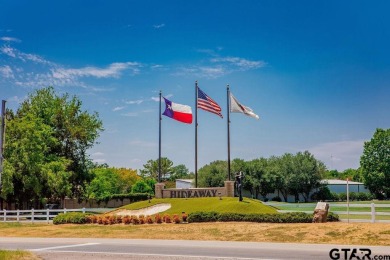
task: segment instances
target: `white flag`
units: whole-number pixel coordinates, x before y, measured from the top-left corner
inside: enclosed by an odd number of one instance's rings
[[[259,119],[259,117],[258,115],[254,113],[252,109],[243,105],[239,103],[237,99],[230,93],[230,112],[232,113],[236,112],[237,113],[244,113],[244,114],[254,118]]]

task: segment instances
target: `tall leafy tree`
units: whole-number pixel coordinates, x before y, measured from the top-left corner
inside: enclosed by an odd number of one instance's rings
[[[360,163],[363,179],[364,177],[364,183],[371,192],[376,195],[377,198],[390,198],[390,129],[377,129],[370,141],[364,142],[364,149],[363,154],[360,159]]]
[[[62,198],[69,195],[80,197],[80,192],[84,190],[84,184],[90,181],[89,167],[93,165],[87,154],[87,149],[93,146],[99,134],[103,130],[101,121],[96,113],[91,114],[87,111],[82,111],[82,102],[76,97],[71,97],[67,94],[60,96],[55,93],[53,87],[46,87],[31,93],[15,112],[8,110],[7,115],[7,124],[5,154],[8,187],[4,187],[2,197],[20,202],[27,202],[33,199],[37,205],[41,198]]]
[[[56,140],[53,136],[53,130],[42,122],[42,119],[36,117],[30,113],[27,114],[23,117],[15,117],[13,113],[9,110],[9,116],[10,120],[7,123],[5,154],[5,162],[4,175],[6,176],[2,191],[2,197],[11,202],[15,202],[21,207],[23,203],[27,203],[28,207],[32,206],[37,207],[39,203],[39,199],[50,195],[47,183],[48,180],[45,169],[49,163],[58,159],[58,157],[49,155],[50,146],[55,144]]]
[[[224,186],[224,182],[227,178],[227,162],[225,161],[218,160],[204,166],[200,168],[198,172],[199,176],[198,181],[199,187],[222,187]]]
[[[21,105],[16,114],[16,117],[22,118],[31,113],[33,116],[42,120],[43,124],[49,127],[53,130],[52,136],[57,141],[50,145],[48,154],[53,155],[67,159],[69,163],[66,170],[73,173],[71,176],[73,194],[79,196],[85,182],[90,180],[89,168],[91,162],[86,151],[93,146],[100,133],[103,129],[102,122],[99,118],[97,112],[91,113],[82,110],[82,102],[78,97],[74,96],[70,97],[67,93],[60,96],[55,93],[53,87],[46,87],[38,90],[30,95]]]
[[[297,192],[303,196],[305,201],[309,201],[309,196],[312,191],[320,187],[320,182],[326,170],[325,166],[322,162],[317,160],[314,156],[307,151],[303,152],[298,152],[293,158],[293,177],[290,181],[293,188],[291,189],[296,191],[292,194],[296,194],[295,192]]]
[[[156,180],[158,180],[159,165],[159,161],[158,159],[156,160],[148,160],[146,164],[143,165],[144,169],[143,168],[140,172],[143,177],[152,178]],[[166,179],[166,176],[173,173],[173,162],[167,158],[162,156],[161,161],[161,178]]]

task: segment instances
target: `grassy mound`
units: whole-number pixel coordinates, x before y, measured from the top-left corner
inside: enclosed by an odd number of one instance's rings
[[[238,198],[224,197],[220,201],[219,197],[209,197],[205,198],[189,198],[191,199],[179,198],[153,199],[149,202],[145,201],[138,202],[127,205],[119,209],[135,210],[144,208],[163,203],[167,203],[171,204],[171,208],[163,212],[169,214],[179,214],[182,212],[190,213],[199,211],[206,212],[210,212],[212,211],[220,213],[240,213],[244,214],[261,213],[277,213],[276,209],[272,207],[265,205],[257,200],[246,198],[241,202],[238,201]]]

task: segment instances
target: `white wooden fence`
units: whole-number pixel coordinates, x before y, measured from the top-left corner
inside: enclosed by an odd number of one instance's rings
[[[341,221],[356,222],[369,222],[373,223],[378,222],[382,222],[389,223],[390,220],[380,220],[376,219],[376,216],[390,216],[390,212],[378,212],[375,207],[386,208],[390,208],[390,204],[377,204],[373,203],[369,204],[349,204],[349,208],[359,207],[360,208],[367,208],[367,211],[350,211],[352,210],[346,211],[336,211],[332,210],[332,206],[337,207],[347,207],[347,204],[337,204],[329,203],[330,205],[329,211],[330,211],[336,214],[349,215],[357,215],[370,216],[370,219],[359,219],[351,218],[353,219],[345,218],[340,218]],[[303,212],[311,214],[313,210],[307,211],[309,210],[278,210],[278,212]],[[297,208],[313,207],[313,204],[307,203],[302,203],[304,204],[296,203]],[[278,205],[271,202],[265,204],[278,207]]]
[[[83,208],[81,209],[49,209],[37,210],[33,209],[29,210],[0,210],[0,221],[5,222],[32,222],[30,223],[39,222],[45,222],[49,223],[56,216],[60,213],[75,212],[80,212],[85,213],[87,209]]]

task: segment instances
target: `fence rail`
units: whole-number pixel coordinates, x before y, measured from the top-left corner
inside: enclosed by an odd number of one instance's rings
[[[375,208],[390,208],[390,204],[383,204],[377,203],[379,204],[372,203],[368,204],[349,204],[345,203],[345,204],[330,203],[329,211],[330,211],[336,214],[343,215],[356,215],[372,217],[369,219],[356,219],[342,218],[341,221],[362,222],[369,222],[373,223],[378,222],[386,222],[386,223],[390,222],[389,220],[380,220],[376,219],[376,216],[390,216],[390,212],[378,212]],[[302,212],[311,214],[315,210],[305,210],[305,208],[314,208],[317,203],[307,203],[301,204],[299,203],[295,204],[297,208],[299,208],[302,210],[298,210],[291,209],[293,204],[287,203],[286,204],[282,203],[271,203],[264,203],[267,205],[283,208],[283,206],[288,205],[290,209],[283,210],[283,209],[277,211],[282,213],[291,212]],[[332,210],[332,207],[361,208],[366,208],[368,211],[336,211]]]
[[[32,222],[30,223],[39,222],[45,222],[49,223],[56,216],[60,213],[75,212],[80,212],[84,213],[89,210],[83,208],[81,209],[51,209],[37,210],[33,209],[29,210],[0,210],[0,221],[5,222]]]

